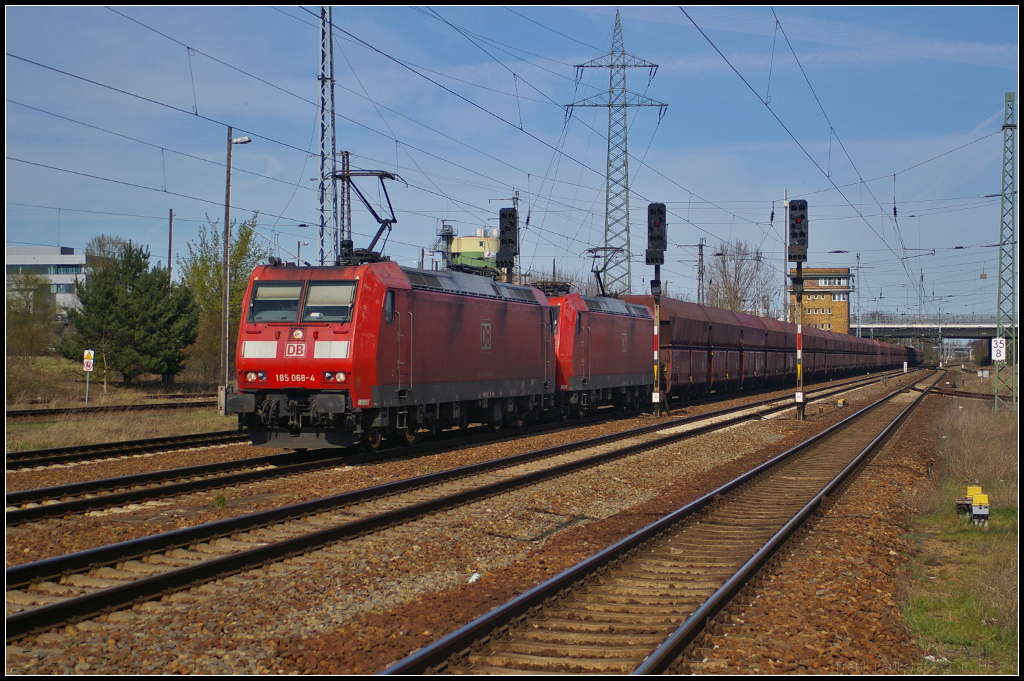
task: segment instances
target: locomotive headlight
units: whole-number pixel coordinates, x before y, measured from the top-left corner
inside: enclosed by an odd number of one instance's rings
[[[266,372],[260,371],[248,371],[245,377],[247,382],[251,383],[260,382],[266,382],[267,378]]]
[[[325,382],[343,382],[346,378],[345,372],[324,372],[323,377]]]
[[[291,336],[293,340],[304,340],[304,330],[300,328],[296,328],[291,330]]]
[[[251,371],[246,374],[246,378],[247,382],[256,382],[257,380],[257,373]]]

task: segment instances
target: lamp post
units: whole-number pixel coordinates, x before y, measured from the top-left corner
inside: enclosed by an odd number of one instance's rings
[[[227,129],[227,149],[224,233],[222,300],[222,345],[221,352],[223,392],[226,393],[230,384],[229,349],[229,313],[230,299],[229,295],[230,277],[229,273],[230,224],[231,172],[232,156],[232,145],[237,144],[247,144],[252,141],[248,136],[232,138],[233,130],[229,125]],[[221,405],[224,401],[219,401]]]

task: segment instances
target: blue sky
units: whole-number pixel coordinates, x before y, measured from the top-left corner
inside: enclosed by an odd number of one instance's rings
[[[626,7],[621,14],[626,51],[660,66],[652,80],[645,69],[630,69],[628,88],[669,106],[660,122],[657,109],[630,109],[629,159],[635,292],[647,291],[651,274],[643,265],[647,202],[668,204],[670,249],[662,276],[672,292],[696,296],[695,243],[743,240],[760,249],[782,286],[783,196],[809,201],[810,266],[854,266],[861,254],[861,306],[893,312],[917,312],[922,275],[927,312],[994,313],[999,211],[1000,192],[1004,94],[1018,89],[1018,11],[1016,7],[906,8],[684,8],[706,38],[678,7]],[[180,257],[207,217],[223,220],[227,124],[255,142],[233,148],[232,217],[243,219],[258,209],[260,233],[287,258],[301,240],[305,260],[318,249],[317,217],[319,36],[318,7],[298,8],[6,8],[6,210],[8,246],[34,244],[82,247],[96,234],[116,234],[149,245],[154,261],[166,259],[168,209],[175,210],[175,256]],[[609,51],[616,7],[335,7],[335,58],[338,150],[350,150],[355,168],[396,171],[406,183],[388,183],[398,220],[385,252],[408,265],[433,243],[441,220],[450,220],[462,235],[497,223],[498,211],[517,190],[521,196],[521,267],[589,275],[586,249],[603,243],[607,110],[579,107],[567,122],[563,106],[607,89],[607,69],[586,69],[577,83],[574,67]],[[356,246],[366,246],[377,225],[360,206],[353,218]],[[382,199],[375,184],[359,183],[372,202]]]

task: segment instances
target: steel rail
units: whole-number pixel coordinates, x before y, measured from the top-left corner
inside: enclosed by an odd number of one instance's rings
[[[501,636],[511,627],[540,612],[546,606],[568,596],[572,590],[596,579],[598,575],[627,561],[673,526],[709,506],[719,497],[729,493],[816,443],[839,431],[904,390],[898,388],[874,403],[859,410],[825,430],[670,514],[493,610],[387,668],[382,673],[387,675],[432,673],[442,670],[452,657],[463,657],[472,652],[482,649],[493,636]]]
[[[367,500],[539,459],[581,448],[597,446],[662,429],[679,427],[740,410],[752,411],[719,422],[663,436],[613,451],[409,506],[197,564],[12,615],[6,619],[7,641],[126,605],[315,549],[333,541],[355,537],[436,512],[651,448],[762,416],[753,405],[741,405],[710,414],[696,415],[628,431],[400,481],[299,504],[179,530],[9,568],[5,575],[8,589],[63,575],[104,566],[305,516],[352,505]],[[786,404],[766,407],[768,412],[793,408],[787,399]],[[764,402],[778,402],[788,398],[775,398]]]
[[[7,470],[16,470],[29,467],[115,457],[119,456],[169,450],[179,447],[205,446],[209,444],[221,444],[246,441],[247,435],[233,430],[143,439],[53,448],[7,452],[5,456]]]
[[[663,644],[653,651],[632,674],[638,675],[659,674],[668,671],[670,666],[706,626],[757,573],[784,544],[794,532],[807,522],[828,498],[877,450],[920,403],[934,385],[934,383],[919,395],[904,409],[836,476],[759,550],[667,639]]]
[[[101,510],[224,486],[229,486],[312,471],[344,464],[358,464],[370,460],[373,456],[352,457],[348,455],[326,458],[322,455],[315,460],[296,463],[285,462],[298,455],[291,453],[126,476],[16,492],[6,495],[5,501],[8,508],[32,502],[39,505],[8,510],[5,515],[6,525],[11,526],[34,521],[97,510]],[[755,408],[788,399],[784,397],[769,399],[632,430],[611,436],[617,439],[673,427],[697,420],[715,418],[729,413]],[[208,476],[217,472],[274,465],[274,468],[192,480],[156,486],[154,483],[196,476]],[[154,485],[143,488],[51,503],[42,503],[48,500],[76,495],[97,494],[111,490],[141,485]],[[808,401],[820,400],[825,396],[851,389],[849,384],[820,389],[814,393],[824,393]],[[313,457],[308,453],[300,456]]]
[[[215,399],[204,399],[185,402],[176,402],[153,404],[119,405],[114,405],[98,407],[77,407],[46,409],[23,409],[6,411],[6,417],[10,419],[16,418],[66,416],[124,412],[129,411],[144,411],[208,407],[216,403]]]
[[[191,493],[211,488],[228,486],[306,472],[351,463],[350,459],[319,457],[297,463],[287,463],[298,456],[313,457],[289,453],[120,477],[10,493],[4,498],[8,507],[31,503],[38,505],[7,510],[5,515],[6,525],[11,526],[38,520],[118,507],[128,504]],[[47,499],[87,494],[100,495],[50,503],[39,503]],[[200,477],[240,468],[259,469],[212,477]],[[105,491],[147,484],[151,486],[104,494]],[[156,483],[190,477],[197,479],[161,484]]]
[[[950,396],[968,398],[987,400],[993,400],[993,394],[977,393],[958,390],[944,389],[945,388],[940,389],[936,389],[932,390],[933,393],[945,396]],[[1009,395],[1000,395],[1000,398],[1009,401],[1013,398]]]

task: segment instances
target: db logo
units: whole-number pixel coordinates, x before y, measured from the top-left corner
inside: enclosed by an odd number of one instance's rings
[[[480,328],[480,346],[482,351],[490,351],[492,346],[492,327],[490,321],[482,321]]]
[[[287,343],[285,355],[286,358],[301,358],[305,357],[305,353],[306,347],[304,343]]]

